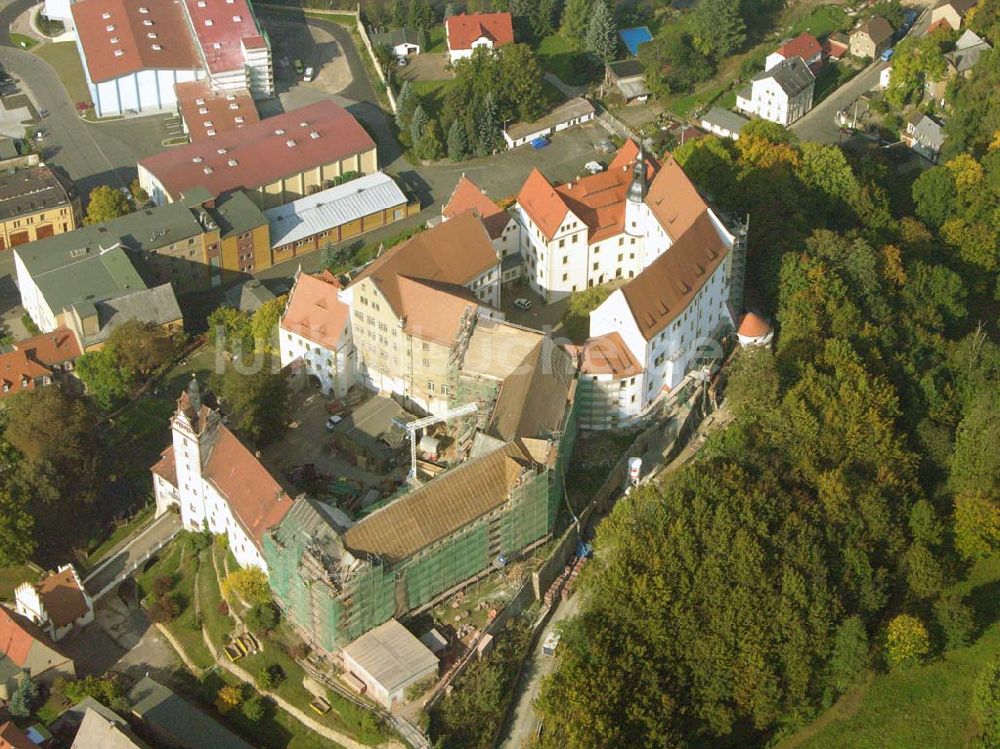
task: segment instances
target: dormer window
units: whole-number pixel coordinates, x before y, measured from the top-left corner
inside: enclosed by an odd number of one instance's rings
[[[202,98],[196,98],[195,102],[197,106],[202,106],[205,104],[205,100]]]
[[[227,149],[225,148],[220,148],[216,150],[219,155],[223,155],[227,153]]]
[[[210,129],[206,131],[206,134],[210,137],[214,136],[216,135],[216,131],[214,129]]]
[[[201,107],[200,109],[199,107],[199,114],[203,114],[201,115],[208,114],[209,110],[205,107]]]
[[[239,108],[239,104],[234,102],[230,104],[228,108],[231,110],[238,110]]]
[[[214,23],[212,19],[205,19],[204,24],[204,26],[209,27],[213,27]]]
[[[234,167],[238,165],[238,161],[234,158],[230,159],[227,162],[230,167]]]
[[[105,12],[103,13],[102,14],[102,19],[107,20],[111,18],[111,13],[109,12]]]
[[[121,57],[125,55],[124,51],[120,49],[116,49],[115,51],[114,49],[114,56],[117,57]]]
[[[150,10],[146,7],[139,6],[138,10],[140,14],[148,14]]]
[[[148,19],[144,19],[142,23],[143,23],[143,25],[148,27],[154,25],[153,21]]]
[[[157,51],[161,51],[162,49],[162,45],[158,44],[155,44],[151,45],[152,50]]]
[[[239,15],[233,15],[232,18],[233,22],[237,23],[241,23],[243,18]]]
[[[200,156],[196,156],[192,158],[193,163],[202,163],[204,159]]]
[[[310,138],[313,139],[317,139],[321,136],[320,135],[317,131],[314,131],[310,132]]]
[[[274,131],[274,134],[280,136],[285,134],[285,130],[283,129],[279,128]]]
[[[147,38],[152,39],[156,39],[158,36],[156,32],[147,32]]]
[[[296,141],[293,139],[288,139],[286,142],[286,146],[290,148],[292,148],[296,146]]]
[[[238,124],[243,124],[244,122],[244,117],[240,116],[236,116],[238,117],[235,117],[234,122]]]
[[[119,37],[111,37],[110,41],[112,44],[116,44],[120,41]]]
[[[206,175],[211,174],[215,171],[214,170],[211,166],[205,166],[203,170],[203,171]]]
[[[112,24],[108,24],[106,27],[106,31],[109,32],[113,32],[116,30],[116,26]]]

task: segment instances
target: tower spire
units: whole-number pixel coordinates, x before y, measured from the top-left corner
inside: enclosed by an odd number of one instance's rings
[[[193,373],[187,390],[190,406],[196,416],[200,412],[201,406],[201,398],[200,387],[196,377]]]
[[[638,148],[638,152],[636,160],[633,166],[633,176],[628,192],[628,200],[637,203],[642,203],[647,193],[646,174],[646,162],[643,145],[640,141]]]

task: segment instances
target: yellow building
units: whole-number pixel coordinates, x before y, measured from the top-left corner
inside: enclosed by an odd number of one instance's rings
[[[68,177],[42,164],[12,170],[0,174],[0,251],[6,249],[73,230],[81,225],[81,203],[75,187]]]

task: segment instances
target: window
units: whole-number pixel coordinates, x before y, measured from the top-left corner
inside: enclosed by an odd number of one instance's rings
[[[563,283],[564,282],[568,281],[568,274],[563,274],[562,279]]]
[[[598,268],[598,262],[594,262],[592,267],[595,272]]]
[[[432,381],[428,381],[428,385],[427,387],[428,391],[433,392],[435,389],[435,383]]]
[[[568,256],[563,256],[562,261],[562,262],[564,265],[568,264]]]
[[[565,247],[565,240],[564,238],[559,240],[559,247],[561,248]]]
[[[423,367],[428,368],[430,367],[430,362],[428,358],[424,358],[422,361]]]

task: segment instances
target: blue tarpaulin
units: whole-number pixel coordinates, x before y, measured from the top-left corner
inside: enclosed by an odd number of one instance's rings
[[[619,30],[619,35],[622,41],[632,56],[637,56],[639,48],[643,43],[651,41],[653,37],[648,27],[643,26],[627,29]]]

